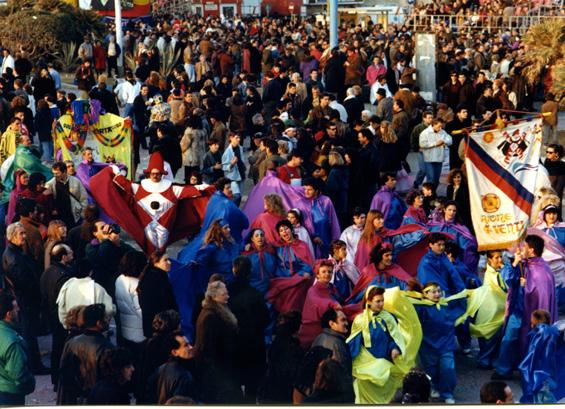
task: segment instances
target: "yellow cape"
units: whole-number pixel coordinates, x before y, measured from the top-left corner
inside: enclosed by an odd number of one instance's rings
[[[2,162],[15,153],[16,149],[16,145],[18,140],[21,135],[21,131],[14,131],[8,127],[6,131],[2,135],[0,142],[0,160]]]
[[[401,355],[397,357],[393,363],[385,359],[376,359],[363,345],[359,354],[353,361],[354,390],[357,404],[382,404],[389,403],[402,383],[403,376],[415,365],[416,358],[422,339],[422,332],[416,311],[411,303],[402,296],[402,291],[396,287],[386,290],[384,296],[384,309],[376,318],[366,305],[363,313],[357,316],[354,321],[348,342],[360,334],[363,338],[364,344],[370,347],[371,343],[369,325],[371,321],[384,321],[391,336],[401,350]],[[397,323],[391,313],[398,319]],[[366,290],[366,294],[373,286]]]
[[[490,339],[496,333],[503,324],[504,320],[507,293],[501,287],[501,283],[504,287],[505,284],[498,281],[499,273],[491,267],[487,265],[482,286],[473,290],[468,290],[470,294],[467,305],[466,317],[474,317],[474,322],[470,324],[470,331],[472,336]]]

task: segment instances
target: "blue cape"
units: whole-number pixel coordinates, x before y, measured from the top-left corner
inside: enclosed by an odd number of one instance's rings
[[[179,254],[177,259],[182,263],[186,264],[194,260],[198,251],[202,246],[206,232],[214,221],[219,220],[229,224],[231,229],[231,234],[236,243],[240,244],[242,240],[242,232],[249,227],[249,221],[244,213],[226,196],[221,192],[215,192],[208,203],[204,220],[200,233],[196,236],[194,240],[187,244]]]

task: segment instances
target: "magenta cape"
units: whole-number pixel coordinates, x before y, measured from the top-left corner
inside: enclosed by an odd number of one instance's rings
[[[320,321],[321,317],[329,307],[336,308],[340,307],[339,303],[334,299],[328,286],[316,281],[308,291],[306,297],[302,311],[302,324],[300,328],[298,336],[303,349],[308,350],[314,340],[322,331]]]
[[[355,258],[355,265],[361,271],[370,263],[369,256],[372,249],[375,245],[383,241],[391,242],[394,246],[394,254],[396,258],[395,262],[413,277],[417,276],[417,269],[420,260],[427,251],[428,247],[427,240],[425,240],[429,233],[425,227],[415,224],[406,224],[394,230],[384,228],[373,243],[367,244],[361,240],[359,241]],[[448,238],[453,236],[447,234]]]
[[[91,192],[98,205],[114,220],[146,251],[152,247],[150,242],[146,239],[144,231],[145,227],[136,215],[135,204],[132,192],[124,192],[113,182],[114,176],[112,169],[108,167],[91,177]],[[182,199],[178,201],[175,222],[169,236],[167,245],[198,231],[201,227],[209,197],[214,187],[210,187],[202,192],[202,196],[194,198]]]
[[[290,277],[281,277],[271,278],[268,291],[266,297],[268,301],[272,305],[275,310],[282,314],[291,311],[302,311],[307,293],[312,283],[312,279],[296,274]]]
[[[286,209],[297,208],[302,212],[304,221],[303,225],[308,231],[311,236],[315,234],[314,224],[312,218],[312,200],[305,198],[304,193],[304,188],[287,184],[277,177],[274,172],[268,171],[266,175],[252,190],[249,194],[248,199],[243,208],[243,211],[247,216],[249,220],[253,220],[264,211],[264,204],[263,199],[266,194],[276,194],[280,196]],[[332,239],[338,239],[341,233],[338,220],[331,201],[327,196],[320,195],[317,200],[324,209],[330,209],[326,215],[329,218],[331,231],[330,234]]]
[[[273,215],[267,212],[262,212],[254,219],[249,229],[251,231],[256,228],[260,228],[264,231],[266,240],[269,244],[273,245],[277,244],[280,238],[278,233],[276,230],[276,224],[283,219],[279,216]]]

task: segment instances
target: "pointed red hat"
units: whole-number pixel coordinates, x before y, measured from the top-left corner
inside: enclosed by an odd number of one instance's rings
[[[144,171],[145,175],[146,174],[150,173],[152,169],[158,169],[163,175],[167,175],[169,173],[165,171],[163,158],[160,152],[157,151],[152,154],[151,153],[147,167]]]

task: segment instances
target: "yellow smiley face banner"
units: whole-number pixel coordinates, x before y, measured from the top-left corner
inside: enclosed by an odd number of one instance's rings
[[[467,141],[465,162],[467,173],[472,218],[479,251],[508,248],[521,239],[527,229],[533,202],[542,143],[542,119],[536,119],[503,128],[471,133]]]

